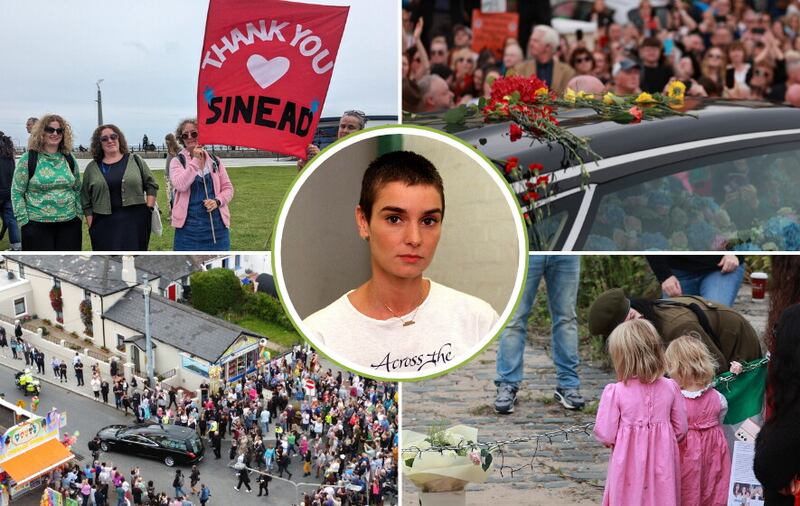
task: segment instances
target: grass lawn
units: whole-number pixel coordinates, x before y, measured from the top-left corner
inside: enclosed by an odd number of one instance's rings
[[[290,185],[298,173],[296,167],[292,166],[272,166],[240,167],[227,169],[234,188],[234,197],[230,205],[231,211],[231,250],[249,251],[270,250],[273,226],[278,208]],[[151,235],[150,251],[172,251],[174,231],[167,218],[167,199],[165,189],[165,172],[160,170],[153,172],[160,188],[157,199],[159,207],[162,211],[162,218],[164,231],[161,237]],[[90,239],[85,226],[83,232],[83,251],[91,250]],[[0,242],[0,251],[10,248],[7,233]],[[163,164],[162,160],[154,161]]]
[[[232,319],[231,322],[241,326],[249,330],[268,337],[271,342],[279,344],[287,348],[287,349],[296,344],[303,342],[302,337],[295,331],[287,331],[282,327],[270,322],[251,317],[245,317],[238,319]]]

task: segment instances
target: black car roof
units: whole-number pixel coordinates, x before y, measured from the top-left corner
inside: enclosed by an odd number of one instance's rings
[[[577,135],[591,138],[591,148],[604,159],[628,153],[692,141],[756,132],[785,130],[800,128],[800,109],[768,102],[754,101],[737,101],[717,99],[687,99],[685,111],[698,117],[671,117],[646,121],[639,124],[620,124],[601,118],[591,110],[560,110],[558,117],[561,126],[568,128]],[[544,164],[544,172],[550,172],[560,169],[563,150],[557,145],[549,146],[538,141],[524,138],[512,143],[508,135],[509,122],[482,124],[480,117],[471,119],[463,125],[449,126],[421,115],[411,119],[404,118],[404,123],[417,123],[435,127],[455,135],[477,148],[489,158],[495,161],[502,161],[512,156],[518,157],[521,167],[533,163]]]
[[[127,431],[144,434],[164,434],[185,439],[197,434],[195,430],[182,426],[169,424],[149,423],[144,423],[142,424],[136,424],[126,427],[125,430]]]

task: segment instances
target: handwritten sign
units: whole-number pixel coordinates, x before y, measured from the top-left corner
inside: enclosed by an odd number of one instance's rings
[[[305,158],[307,145],[311,142],[323,108],[350,7],[324,6],[276,0],[210,0],[198,81],[198,97],[199,143],[204,144],[226,144],[259,148]]]

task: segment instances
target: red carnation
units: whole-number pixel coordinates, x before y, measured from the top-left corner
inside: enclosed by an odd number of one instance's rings
[[[531,163],[528,167],[531,172],[537,173],[542,170],[544,168],[542,164],[538,163]]]
[[[549,181],[549,175],[542,175],[544,176],[539,176],[536,181],[537,186],[541,185],[545,185],[550,182]]]
[[[515,169],[518,165],[518,157],[512,156],[513,157],[508,157],[505,166],[505,173],[509,173]]]
[[[513,142],[518,140],[522,137],[523,131],[521,127],[517,124],[512,122],[509,127],[509,131],[510,139]]]
[[[628,112],[634,117],[634,120],[630,123],[638,123],[641,121],[642,117],[642,110],[635,106],[632,106]]]

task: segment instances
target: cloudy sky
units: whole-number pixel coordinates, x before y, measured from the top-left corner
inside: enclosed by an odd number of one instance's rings
[[[52,112],[63,115],[72,125],[76,133],[76,144],[87,146],[93,129],[97,126],[96,81],[102,78],[103,120],[118,124],[132,143],[138,143],[145,133],[158,145],[181,118],[196,115],[196,87],[208,0],[3,0],[0,4],[0,41],[3,48],[0,78],[0,129],[20,144],[27,140],[24,125],[26,118]],[[358,108],[372,115],[396,115],[398,108],[399,3],[395,0],[310,0],[306,3],[351,6],[324,110],[322,116],[337,116],[347,109]]]

